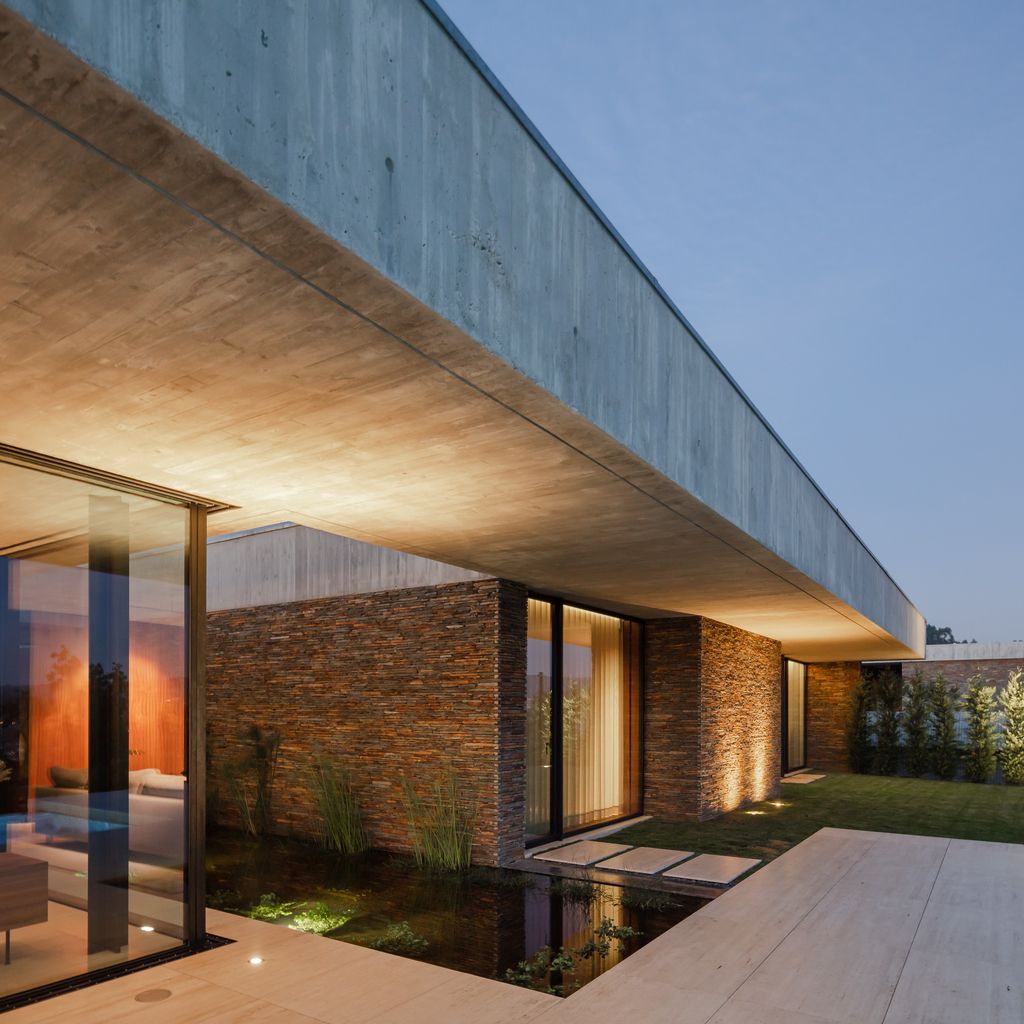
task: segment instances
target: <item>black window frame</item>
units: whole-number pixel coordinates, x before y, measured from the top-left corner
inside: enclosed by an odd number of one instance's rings
[[[644,799],[645,744],[646,634],[644,619],[543,592],[528,590],[527,599],[545,602],[551,606],[552,651],[551,680],[551,759],[549,831],[543,835],[531,837],[524,845],[529,849],[629,820],[643,814]],[[563,705],[563,612],[566,605],[574,608],[627,621],[638,626],[638,698],[637,702],[638,724],[637,808],[620,816],[568,830],[564,829],[564,777],[562,709]]]

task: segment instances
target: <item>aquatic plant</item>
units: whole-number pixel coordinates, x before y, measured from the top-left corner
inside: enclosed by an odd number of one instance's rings
[[[334,910],[321,900],[310,908],[295,913],[290,928],[309,933],[321,935],[336,930],[348,922],[355,914],[354,908],[341,911]]]
[[[410,957],[421,956],[429,946],[428,940],[412,930],[408,922],[402,922],[389,925],[384,934],[366,944],[373,949]]]
[[[683,906],[671,894],[658,891],[633,888],[624,888],[618,898],[619,905],[629,910],[659,912]]]
[[[618,953],[622,955],[626,953],[627,948],[626,944],[627,940],[638,937],[640,933],[631,927],[618,925],[610,918],[603,917],[594,932],[594,937],[580,947],[576,947],[573,952],[576,957],[581,960],[589,959],[596,955],[601,958],[607,957],[611,951],[612,941],[616,943]]]
[[[247,916],[257,920],[271,921],[294,914],[306,905],[305,901],[298,900],[288,901],[279,899],[275,893],[271,892],[260,895],[260,900],[247,911]]]
[[[454,768],[448,768],[433,782],[425,796],[406,778],[402,778],[402,793],[409,825],[411,842],[415,859],[419,865],[449,871],[461,871],[470,868],[478,804],[477,796]]]
[[[310,767],[311,789],[321,817],[322,844],[341,853],[350,854],[362,852],[369,848],[369,842],[351,783],[350,773],[342,766],[333,763],[322,750],[317,750]]]
[[[566,903],[581,905],[590,905],[600,898],[600,890],[591,877],[574,878],[566,877],[553,879],[549,887],[549,894],[560,897]]]
[[[549,946],[542,947],[531,958],[519,962],[514,968],[509,968],[505,974],[505,980],[512,984],[535,989],[554,995],[565,996],[579,988],[584,982],[576,975],[581,964],[594,959],[605,959],[611,954],[613,941],[620,955],[626,952],[626,942],[641,934],[631,927],[616,925],[612,919],[603,917],[589,940],[578,947],[561,947],[557,953]]]
[[[495,885],[503,888],[519,890],[532,890],[538,888],[540,876],[525,871],[481,866],[474,866],[469,871],[467,879],[470,883],[479,883],[485,885]]]
[[[225,888],[219,888],[211,894],[207,893],[206,903],[207,907],[221,910],[230,911],[237,910],[244,902],[241,896],[236,890]]]

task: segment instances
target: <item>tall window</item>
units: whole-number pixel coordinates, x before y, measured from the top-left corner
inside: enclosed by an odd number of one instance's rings
[[[180,946],[196,928],[188,913],[185,870],[188,859],[188,759],[189,615],[188,558],[190,530],[199,511],[180,504],[0,460],[0,780],[0,932],[9,932],[11,964],[0,968],[0,997]]]
[[[527,715],[527,841],[577,830],[640,811],[640,625],[622,618],[552,601],[531,600],[529,610]]]
[[[785,675],[784,681],[785,707],[784,721],[785,761],[786,771],[792,771],[806,766],[806,691],[807,669],[806,664],[786,659],[784,663]]]
[[[552,607],[549,602],[530,599],[528,621],[527,729],[526,736],[527,789],[526,810],[526,833],[528,842],[547,836],[550,832],[552,772],[552,731],[551,724],[554,652],[552,632]]]

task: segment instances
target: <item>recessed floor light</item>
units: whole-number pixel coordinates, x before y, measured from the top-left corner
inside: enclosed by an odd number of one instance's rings
[[[252,965],[257,965],[262,964],[263,960],[262,957],[256,956],[252,956],[254,957],[250,957],[248,962]]]
[[[151,933],[155,931],[154,926],[148,925],[140,926],[140,931],[148,933]]]

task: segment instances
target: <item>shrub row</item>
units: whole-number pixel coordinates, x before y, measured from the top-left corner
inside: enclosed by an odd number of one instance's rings
[[[964,695],[940,673],[927,679],[919,671],[906,681],[894,672],[884,672],[874,679],[862,679],[855,694],[849,732],[850,767],[856,772],[892,775],[902,772],[917,777],[930,773],[941,779],[953,779],[962,765],[964,778],[976,782],[988,782],[1000,766],[1005,784],[1024,784],[1024,668],[1010,671],[1006,685],[997,699],[995,687],[983,685],[980,675],[971,677]],[[967,720],[964,737],[958,737],[958,711]]]

